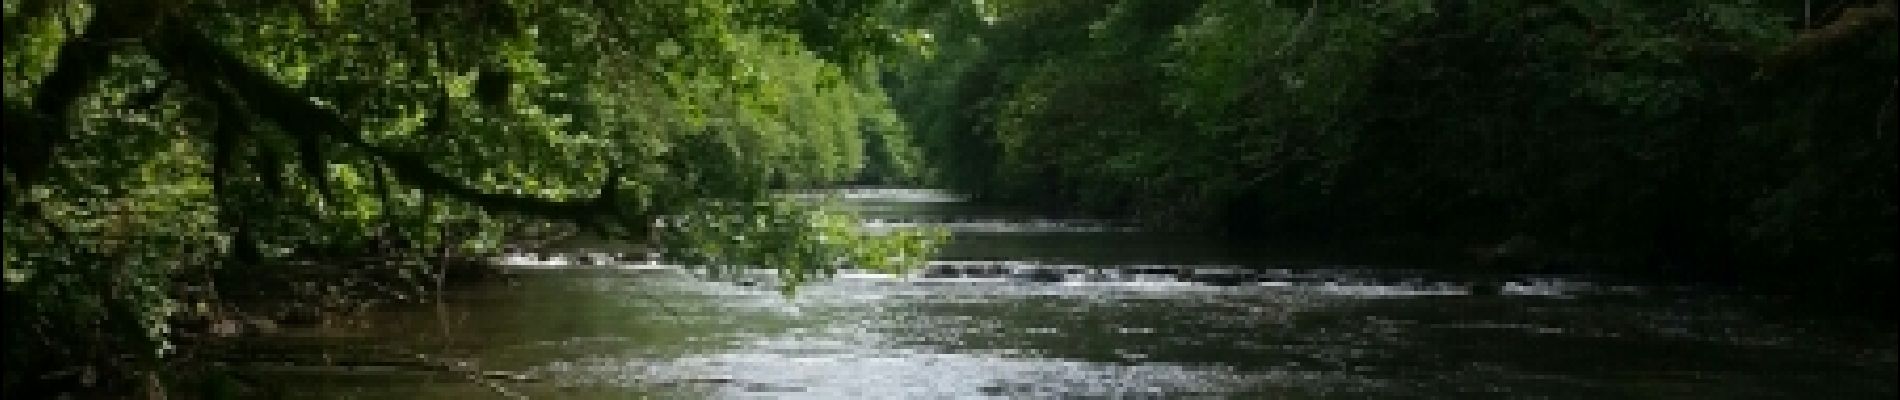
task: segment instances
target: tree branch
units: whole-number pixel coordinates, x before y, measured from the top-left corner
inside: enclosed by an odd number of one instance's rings
[[[104,76],[113,46],[110,40],[115,34],[114,27],[120,25],[108,17],[113,13],[102,13],[90,20],[82,33],[60,44],[52,69],[37,85],[33,94],[31,108],[8,101],[5,110],[7,131],[5,164],[22,188],[34,186],[57,157],[53,156],[63,144],[71,140],[66,131],[68,111],[77,100],[89,93],[94,84]]]
[[[1891,30],[1880,30],[1894,22],[1896,9],[1894,0],[1884,0],[1871,5],[1845,8],[1836,19],[1826,25],[1800,33],[1793,41],[1775,51],[1765,59],[1758,75],[1765,76],[1780,72],[1795,63],[1814,58],[1834,50],[1857,37],[1869,32],[1892,34]]]
[[[420,155],[373,145],[363,138],[360,130],[333,110],[324,108],[280,83],[190,27],[175,23],[166,25],[164,32],[149,43],[163,68],[185,78],[186,84],[201,92],[227,89],[251,111],[270,121],[297,139],[326,138],[360,150],[381,161],[393,178],[429,192],[448,196],[469,203],[487,211],[572,221],[605,229],[606,219],[630,231],[645,229],[638,218],[603,218],[624,214],[617,197],[619,173],[611,170],[608,180],[593,199],[559,200],[486,191],[436,170]],[[440,130],[443,110],[438,109],[425,125],[424,130]]]
[[[5,167],[5,172],[14,178],[9,183],[15,183],[23,189],[38,180],[44,170],[50,165],[52,148],[51,138],[57,134],[52,130],[57,127],[50,124],[24,104],[8,99],[4,104],[4,114],[0,121],[4,123],[5,136],[0,138],[0,151],[4,151],[4,155],[0,160]],[[6,190],[7,196],[11,196],[15,191],[10,185]]]

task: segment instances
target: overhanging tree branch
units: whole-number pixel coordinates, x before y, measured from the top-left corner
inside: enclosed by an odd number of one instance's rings
[[[1760,71],[1760,75],[1770,75],[1781,71],[1793,64],[1825,54],[1858,37],[1869,32],[1892,35],[1892,30],[1880,30],[1895,23],[1895,0],[1883,0],[1877,3],[1865,6],[1845,8],[1836,19],[1826,25],[1800,33],[1793,41],[1775,51],[1765,59]]]
[[[628,215],[617,197],[619,172],[611,170],[597,195],[589,199],[562,200],[487,191],[436,170],[421,155],[370,144],[361,134],[361,130],[333,110],[324,108],[280,83],[190,27],[182,24],[168,24],[162,34],[150,40],[154,55],[164,69],[186,78],[187,85],[198,91],[227,90],[250,111],[273,123],[299,141],[321,139],[333,140],[364,152],[381,161],[395,179],[423,190],[461,200],[487,211],[573,221],[605,232],[610,224],[631,232],[646,226],[638,217],[611,218]],[[439,106],[423,129],[429,130],[441,129],[442,110]]]
[[[112,18],[116,13],[102,13],[90,20],[81,34],[60,44],[51,70],[34,89],[31,107],[8,101],[5,112],[7,131],[5,164],[22,188],[37,184],[43,172],[51,166],[59,147],[71,140],[66,133],[68,111],[77,100],[89,93],[89,89],[104,76],[113,47],[112,40],[117,35],[116,28],[123,25]]]

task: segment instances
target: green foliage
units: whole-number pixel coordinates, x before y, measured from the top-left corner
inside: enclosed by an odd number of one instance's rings
[[[1740,0],[1690,4],[1611,0],[1511,3],[1416,0],[1350,4],[1312,1],[1122,1],[989,2],[939,6],[906,19],[930,44],[888,67],[893,94],[942,182],[983,195],[1141,217],[1159,225],[1309,237],[1317,234],[1452,237],[1475,242],[1516,235],[1533,235],[1559,247],[1619,255],[1646,265],[1671,264],[1709,275],[1775,277],[1800,263],[1814,284],[1852,286],[1856,276],[1891,276],[1893,231],[1894,125],[1892,121],[1895,50],[1891,16],[1848,24],[1849,14],[1891,15],[1891,1],[1854,2],[1799,22],[1800,8]],[[1834,25],[1867,27],[1818,44],[1796,31],[1831,32]],[[1788,53],[1809,55],[1786,68]]]
[[[439,264],[445,255],[478,255],[497,250],[509,226],[540,220],[566,221],[614,238],[645,240],[653,217],[697,210],[702,200],[757,201],[775,189],[838,182],[872,174],[899,182],[918,172],[918,156],[873,75],[874,51],[887,48],[890,36],[871,17],[886,5],[880,1],[843,2],[677,0],[634,5],[616,2],[432,1],[75,2],[5,1],[6,87],[5,264],[8,336],[42,339],[39,346],[8,346],[7,395],[43,386],[76,386],[40,378],[69,360],[75,368],[132,371],[124,362],[148,364],[162,356],[173,280],[286,273],[315,264],[350,264],[369,256]],[[798,234],[844,235],[830,226],[775,236],[788,252],[773,257],[832,257],[853,243],[802,243]],[[777,263],[805,278],[834,263]],[[909,257],[923,250],[912,240],[880,252]]]
[[[947,232],[940,230],[910,229],[887,232],[869,232],[862,230],[856,217],[836,210],[830,205],[802,200],[773,200],[757,202],[711,202],[660,220],[660,242],[668,260],[705,267],[714,277],[731,278],[748,269],[769,269],[775,272],[779,289],[789,293],[803,283],[830,276],[845,267],[888,273],[898,273],[922,264],[947,237]]]

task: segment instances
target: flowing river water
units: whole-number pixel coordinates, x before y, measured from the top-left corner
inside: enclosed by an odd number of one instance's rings
[[[522,256],[503,260],[519,265],[508,278],[452,289],[437,303],[395,307],[318,327],[285,330],[250,344],[280,361],[235,365],[276,397],[321,399],[936,398],[1658,398],[1893,398],[1896,393],[1896,330],[1892,320],[1808,317],[1778,311],[1773,297],[1587,275],[1448,273],[1354,252],[1272,250],[1187,236],[1147,233],[1109,221],[1049,218],[966,203],[950,193],[920,189],[853,189],[836,191],[864,216],[866,227],[941,226],[954,235],[932,263],[904,276],[846,272],[787,294],[743,279],[710,280],[688,268],[643,261],[594,261]]]

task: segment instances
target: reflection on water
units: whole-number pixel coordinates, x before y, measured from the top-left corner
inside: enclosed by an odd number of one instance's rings
[[[889,190],[848,192],[870,219],[925,224],[959,220],[997,229],[955,229],[955,241],[930,264],[902,275],[848,270],[787,297],[771,287],[774,274],[760,270],[715,280],[641,252],[512,257],[504,261],[521,266],[511,279],[455,291],[445,302],[383,312],[250,343],[279,362],[247,361],[241,367],[290,398],[470,399],[515,397],[573,399],[674,398],[1017,398],[1021,397],[1446,398],[1890,398],[1895,392],[1895,327],[1888,321],[1828,321],[1772,317],[1753,311],[1771,299],[1581,276],[1544,275],[1472,276],[1398,267],[1280,263],[1271,255],[1118,229],[1082,230],[1023,228],[1045,226],[1119,226],[1109,222],[1066,221],[986,211],[941,192]]]

